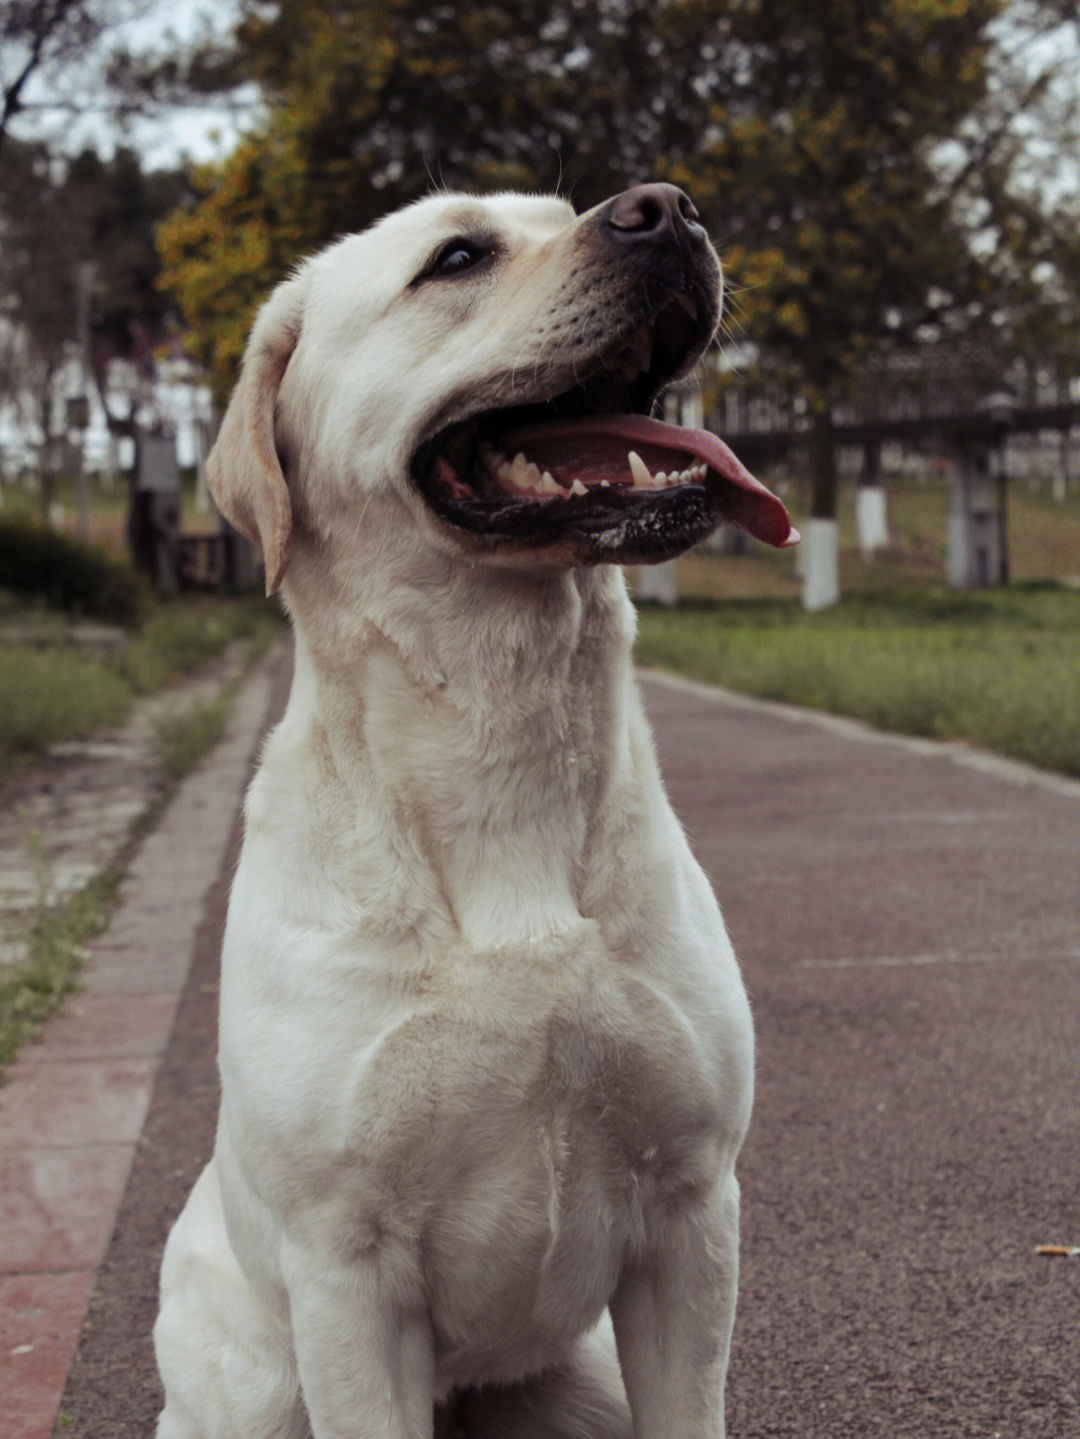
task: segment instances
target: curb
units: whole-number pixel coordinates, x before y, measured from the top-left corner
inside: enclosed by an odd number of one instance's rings
[[[641,679],[729,707],[766,714],[788,722],[815,727],[837,737],[856,742],[891,746],[913,755],[930,758],[946,759],[960,766],[1024,787],[1034,787],[1080,802],[1080,780],[966,744],[962,741],[927,738],[879,729],[864,720],[751,696],[650,666],[636,670]]]

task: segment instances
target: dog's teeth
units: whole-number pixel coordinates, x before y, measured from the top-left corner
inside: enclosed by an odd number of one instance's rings
[[[599,482],[601,488],[605,488],[605,489],[610,487],[610,482],[605,479]]]
[[[661,486],[665,485],[668,480],[666,473],[662,471],[656,473],[653,477],[654,484]]]
[[[570,494],[577,496],[584,496],[587,492],[586,487],[580,479],[575,478],[570,490]]]
[[[646,488],[651,487],[653,478],[647,466],[636,452],[630,451],[628,455],[628,463],[633,479],[634,488]]]
[[[536,493],[543,494],[562,494],[562,489],[547,471],[534,482],[533,488]]]
[[[528,488],[534,482],[529,475],[530,466],[524,454],[519,452],[508,465],[507,471],[502,475],[514,488],[521,489]],[[532,469],[536,471],[535,478],[539,480],[539,472],[534,465]]]

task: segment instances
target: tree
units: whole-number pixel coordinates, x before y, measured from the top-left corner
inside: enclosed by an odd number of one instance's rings
[[[939,146],[952,139],[985,95],[992,45],[986,29],[1002,10],[998,0],[823,0],[809,8],[790,0],[751,0],[740,7],[738,41],[746,48],[753,77],[745,103],[728,115],[716,115],[710,168],[717,210],[723,196],[728,201],[722,238],[730,267],[739,277],[743,326],[771,371],[796,386],[814,417],[812,515],[829,520],[835,513],[835,469],[829,432],[832,414],[868,351],[909,341],[946,309],[985,301],[989,277],[969,246],[967,230],[934,159]]]
[[[67,162],[57,160],[43,144],[28,145],[10,139],[0,165],[0,391],[33,404],[35,420],[46,438],[52,433],[52,407],[57,373],[74,348],[87,337],[78,333],[84,308],[95,361],[101,366],[119,355],[147,365],[172,320],[171,304],[159,289],[155,226],[185,196],[184,178],[175,174],[144,174],[134,153],[120,149],[108,162],[88,151]]]
[[[213,367],[220,390],[228,389],[256,301],[295,257],[439,185],[486,190],[503,187],[565,191],[583,208],[639,180],[656,176],[692,183],[699,143],[710,109],[728,90],[729,78],[717,61],[727,6],[724,0],[604,0],[585,5],[569,0],[450,0],[435,6],[415,0],[284,0],[272,9],[251,5],[239,30],[232,84],[246,76],[258,79],[270,108],[270,120],[224,163],[197,176],[201,202],[166,225],[161,237],[166,279],[183,302],[198,354]]]
[[[231,382],[254,306],[295,257],[436,185],[562,189],[582,208],[649,175],[685,184],[704,213],[737,287],[744,331],[757,345],[763,367],[800,393],[815,419],[812,514],[829,521],[837,505],[832,419],[871,352],[916,347],[930,335],[993,326],[1004,261],[1017,226],[1015,105],[1036,98],[1045,84],[1003,72],[1003,23],[1016,24],[1016,0],[712,0],[473,0],[423,0],[281,0],[246,8],[231,65],[204,65],[214,84],[253,77],[262,87],[270,116],[223,165],[198,177],[199,202],[166,224],[161,238],[166,280],[181,299],[200,354],[224,391]],[[1070,9],[1064,0],[1025,0],[1031,23],[1048,24]],[[1039,227],[1039,207],[1027,207],[1033,240]]]
[[[1006,312],[1034,303],[1030,259],[1046,241],[1050,221],[1041,204],[1021,194],[1020,177],[1032,158],[1024,124],[1061,76],[1061,63],[1052,58],[1040,67],[1018,63],[1022,23],[1033,35],[1060,21],[1053,7],[975,0],[819,0],[812,8],[790,0],[744,0],[732,6],[731,45],[745,76],[734,105],[714,113],[703,177],[712,181],[711,204],[730,270],[739,280],[742,329],[758,353],[757,375],[799,396],[810,412],[811,523],[806,556],[807,594],[835,596],[836,457],[832,431],[835,415],[865,372],[868,358],[949,343],[999,354],[1002,376],[1009,365],[1002,344]]]
[[[105,23],[99,0],[0,0],[0,154],[3,150],[10,125],[25,107],[27,90],[37,76],[51,72],[81,53],[100,35]]]

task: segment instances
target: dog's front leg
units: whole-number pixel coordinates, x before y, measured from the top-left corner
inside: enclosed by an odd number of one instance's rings
[[[433,1439],[434,1346],[430,1322],[424,1310],[407,1302],[400,1275],[376,1258],[364,1258],[346,1266],[328,1261],[326,1256],[289,1243],[282,1257],[302,1392],[314,1439]]]
[[[669,1213],[660,1221],[656,1238],[645,1257],[622,1275],[610,1305],[619,1359],[634,1421],[636,1439],[723,1439],[725,1431],[723,1394],[737,1289],[739,1190],[733,1174],[726,1175],[706,1200]]]

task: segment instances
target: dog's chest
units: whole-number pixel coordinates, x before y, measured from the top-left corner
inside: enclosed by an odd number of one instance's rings
[[[442,983],[378,1044],[357,1078],[353,1111],[364,1140],[359,1232],[397,1230],[418,1236],[444,1373],[483,1371],[494,1381],[549,1358],[600,1315],[625,1264],[670,1206],[711,1184],[718,1154],[719,1065],[673,1002],[644,981],[601,964],[578,963],[557,972],[543,965],[531,984],[492,969]]]

